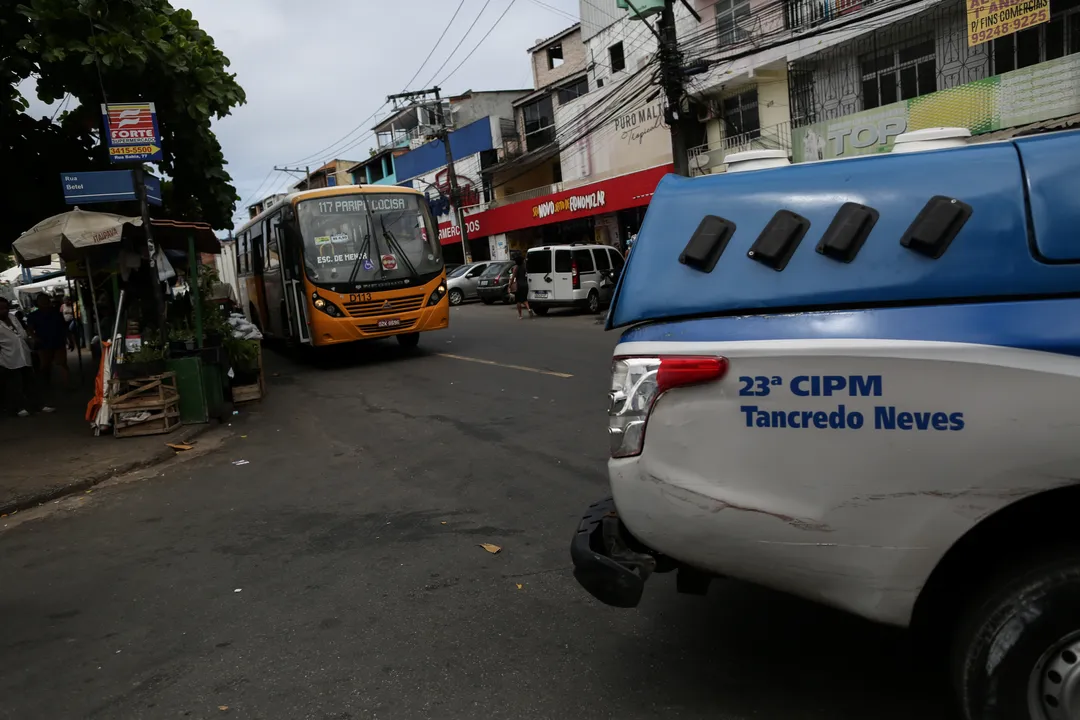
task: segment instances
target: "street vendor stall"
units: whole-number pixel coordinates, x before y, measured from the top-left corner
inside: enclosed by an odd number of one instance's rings
[[[56,253],[67,263],[69,274],[85,281],[90,292],[101,350],[95,397],[87,408],[87,418],[96,434],[111,426],[116,436],[166,433],[182,423],[207,422],[210,417],[223,417],[227,412],[228,379],[247,358],[259,355],[258,344],[240,346],[229,324],[227,316],[211,298],[217,274],[201,267],[201,255],[220,253],[220,244],[208,224],[150,219],[154,244],[147,243],[141,219],[75,210],[39,223],[13,244],[17,255],[26,266],[41,262]],[[174,292],[182,276],[186,282],[186,293]]]

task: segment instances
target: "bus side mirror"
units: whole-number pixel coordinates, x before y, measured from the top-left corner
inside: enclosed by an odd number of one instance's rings
[[[283,209],[282,216],[286,223],[290,223],[294,222],[296,218],[296,214],[294,209],[290,203]]]

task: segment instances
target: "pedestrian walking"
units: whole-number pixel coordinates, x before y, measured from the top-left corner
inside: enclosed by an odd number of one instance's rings
[[[68,330],[68,350],[73,352],[76,348],[77,337],[76,334],[76,325],[74,304],[69,296],[58,296],[56,298],[56,302],[62,314]]]
[[[41,293],[35,299],[36,311],[31,314],[28,320],[34,341],[34,348],[40,360],[39,368],[44,384],[51,387],[52,379],[52,368],[57,367],[63,386],[67,387],[69,383],[69,374],[67,356],[69,333],[68,326],[61,311],[51,300],[47,294]]]
[[[42,405],[37,390],[37,384],[32,365],[32,356],[28,341],[27,334],[20,321],[10,315],[10,302],[5,298],[0,297],[0,372],[5,402],[10,410],[20,417],[28,417],[31,408],[48,413],[54,412],[54,408]]]
[[[525,266],[525,261],[523,256],[519,255],[515,260],[515,266],[510,284],[510,290],[515,296],[516,303],[519,320],[523,319],[522,310],[523,307],[527,310],[530,317],[536,315],[529,306],[528,301],[528,281]]]

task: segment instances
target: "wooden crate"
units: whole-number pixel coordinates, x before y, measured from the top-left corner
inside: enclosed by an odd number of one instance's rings
[[[231,388],[233,403],[237,404],[259,400],[265,395],[265,380],[261,342],[259,346],[258,356],[259,380],[255,383],[239,386],[234,386]]]
[[[144,378],[126,379],[112,378],[109,404],[112,415],[114,437],[128,437],[168,433],[180,426],[179,394],[176,388],[176,377],[174,371]],[[124,420],[121,414],[147,412],[149,417],[139,420]]]

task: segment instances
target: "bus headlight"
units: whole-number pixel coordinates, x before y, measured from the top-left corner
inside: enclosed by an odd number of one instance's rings
[[[446,294],[447,289],[445,283],[442,283],[433,291],[427,304],[429,307],[437,304]]]
[[[313,304],[316,309],[321,311],[330,316],[336,318],[345,317],[344,312],[333,303],[332,303],[316,295],[313,298]]]

